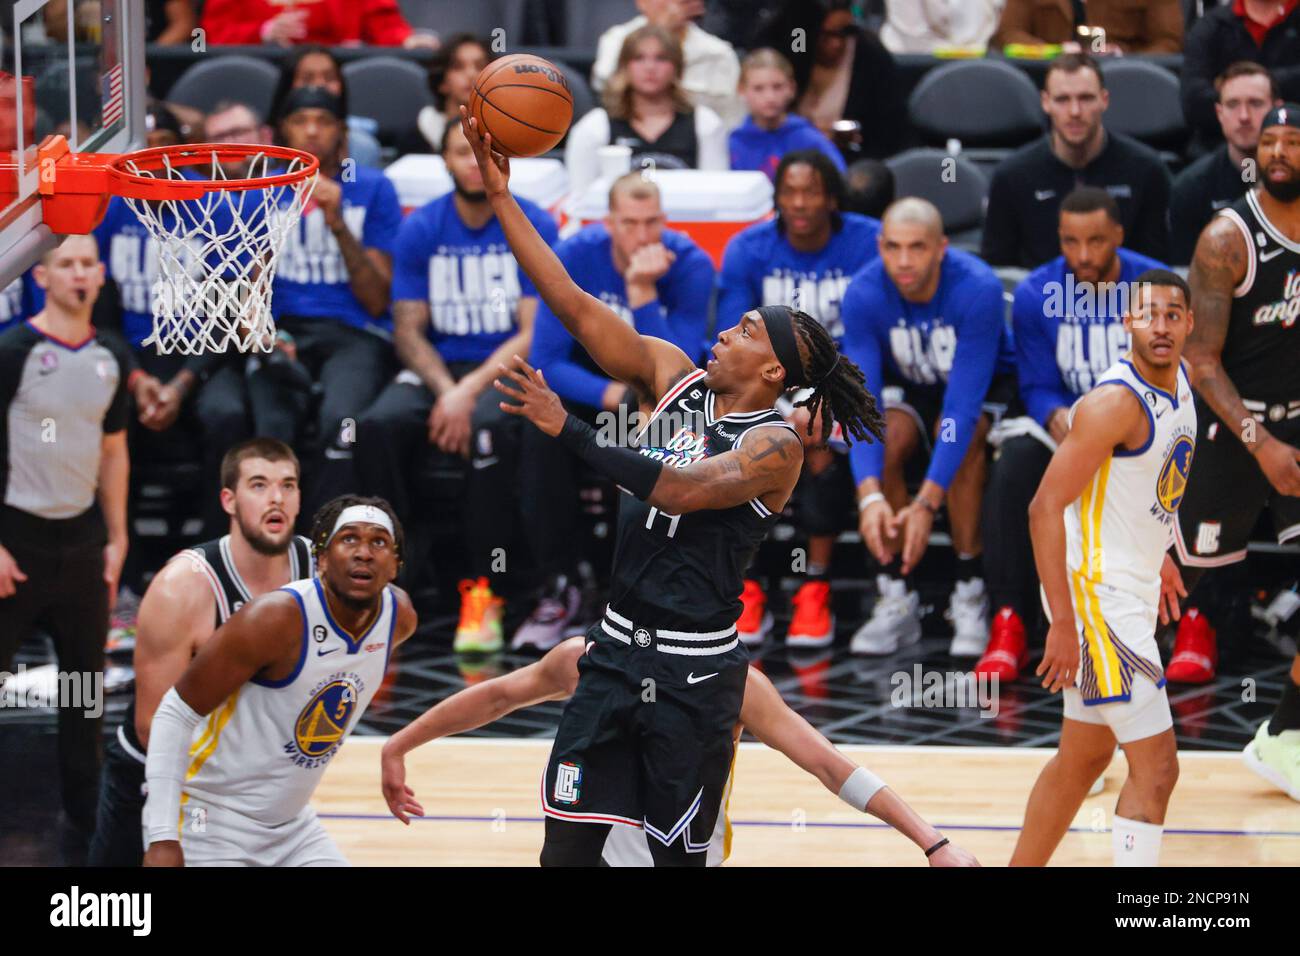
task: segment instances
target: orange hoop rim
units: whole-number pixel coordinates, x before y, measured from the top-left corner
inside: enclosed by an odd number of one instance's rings
[[[245,191],[295,185],[308,179],[319,171],[319,160],[311,153],[283,146],[256,144],[182,144],[146,149],[104,158],[106,170],[124,192],[139,198],[169,199],[179,191],[188,191],[198,187],[204,192],[221,191]],[[162,179],[130,171],[128,164],[140,169],[159,171],[167,169],[233,163],[261,157],[302,163],[300,169],[270,176],[235,179],[208,179],[190,180]]]

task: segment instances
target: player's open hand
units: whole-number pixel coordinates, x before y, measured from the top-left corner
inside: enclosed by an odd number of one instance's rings
[[[1180,607],[1179,598],[1186,598],[1188,593],[1181,577],[1180,571],[1170,555],[1166,553],[1160,570],[1161,588],[1159,603],[1159,616],[1161,624],[1168,624],[1171,620],[1176,621],[1180,619]]]
[[[383,794],[391,813],[405,825],[409,825],[411,816],[423,817],[425,812],[421,804],[416,800],[413,789],[406,784],[405,779],[406,774],[403,754],[392,751],[385,745],[381,754],[381,782]]]
[[[563,429],[567,414],[558,396],[546,383],[540,370],[534,369],[518,355],[514,355],[509,365],[499,363],[500,376],[493,383],[499,392],[516,400],[517,404],[501,401],[498,406],[507,413],[526,417],[548,436],[555,437]]]
[[[492,149],[492,138],[490,133],[480,128],[477,120],[469,116],[467,107],[461,105],[460,110],[463,131],[474,152],[483,180],[485,190],[489,197],[508,193],[508,183],[510,172],[509,159]]]
[[[1053,693],[1066,687],[1073,686],[1080,662],[1079,640],[1074,630],[1073,617],[1068,622],[1054,620],[1047,634],[1044,656],[1035,671],[1036,675],[1044,677],[1041,685]]]
[[[980,867],[981,865],[973,854],[956,844],[950,842],[933,853],[927,860],[930,867],[935,868]]]

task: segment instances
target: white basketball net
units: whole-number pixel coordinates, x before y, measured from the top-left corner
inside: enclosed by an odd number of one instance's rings
[[[270,350],[274,343],[275,329],[271,311],[272,283],[278,255],[290,231],[297,228],[304,206],[314,187],[315,175],[288,184],[252,189],[211,188],[200,200],[148,200],[125,198],[128,205],[150,232],[157,246],[158,274],[152,293],[154,332],[141,345],[153,345],[159,354]],[[196,181],[264,178],[299,171],[307,164],[298,159],[286,160],[260,153],[230,172],[214,156],[208,164],[173,166],[167,156],[162,169],[143,169],[128,160],[121,167],[131,174],[160,179]]]

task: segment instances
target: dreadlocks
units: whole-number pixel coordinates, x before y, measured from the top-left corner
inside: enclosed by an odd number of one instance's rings
[[[825,328],[813,317],[801,311],[791,310],[791,319],[802,346],[806,378],[815,383],[813,394],[795,404],[809,409],[809,435],[819,410],[823,410],[821,443],[825,443],[830,435],[833,419],[841,424],[846,443],[851,444],[854,439],[861,441],[883,440],[885,423],[874,398],[866,388],[864,374],[854,362],[841,352]]]
[[[362,496],[353,494],[336,497],[320,507],[314,515],[310,537],[313,556],[318,559],[326,550],[336,521],[344,509],[355,505],[372,506],[386,513],[392,521],[394,532],[394,544],[400,570],[405,551],[403,527],[391,505],[384,498]]]

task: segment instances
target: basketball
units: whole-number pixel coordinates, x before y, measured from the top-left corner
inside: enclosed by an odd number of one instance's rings
[[[491,136],[493,148],[507,157],[531,157],[546,153],[557,145],[569,127],[573,112],[573,99],[565,74],[552,63],[540,57],[527,54],[513,54],[492,62],[480,72],[475,81],[468,105],[470,113]]]

